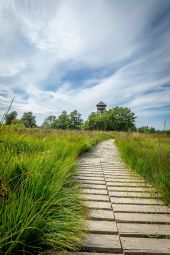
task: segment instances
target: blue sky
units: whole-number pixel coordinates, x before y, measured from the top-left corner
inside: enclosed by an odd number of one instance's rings
[[[96,110],[96,104],[101,100],[105,102],[109,108],[117,105],[130,107],[137,115],[137,126],[147,125],[162,129],[165,119],[167,123],[167,129],[170,128],[170,0],[73,0],[0,0],[0,115],[2,115],[9,105],[12,98],[15,97],[12,110],[16,110],[21,118],[24,111],[32,111],[37,117],[38,124],[41,124],[45,117],[52,114],[57,116],[64,110],[69,112],[76,109],[86,118],[91,112]]]

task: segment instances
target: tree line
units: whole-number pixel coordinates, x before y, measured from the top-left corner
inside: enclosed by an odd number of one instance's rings
[[[12,125],[21,126],[25,126],[26,128],[30,128],[37,127],[36,122],[36,116],[34,116],[32,112],[25,112],[21,118],[22,119],[17,119],[18,113],[15,111],[10,112],[12,113],[5,114],[4,118],[6,126],[7,125]]]
[[[65,129],[77,130],[81,129],[82,123],[83,125],[83,119],[82,121],[81,115],[76,109],[69,114],[65,111],[62,112],[58,117],[51,115],[47,117],[44,121],[42,125],[43,128],[49,128],[60,129],[67,130]]]
[[[47,128],[69,130],[92,130],[115,131],[137,131],[143,133],[154,133],[156,132],[155,128],[146,126],[141,127],[137,129],[135,123],[136,117],[134,113],[129,108],[116,106],[111,109],[107,110],[102,113],[93,112],[88,116],[87,120],[83,121],[80,113],[76,110],[73,111],[68,114],[65,110],[57,117],[53,115],[46,117],[41,126],[41,128]],[[3,124],[10,125],[15,125],[23,127],[30,128],[38,127],[36,123],[36,116],[31,112],[25,112],[20,119],[16,119],[18,115],[16,111],[14,111],[5,115],[5,123]]]
[[[83,121],[81,117],[81,115],[76,109],[69,114],[68,115],[66,111],[64,111],[57,117],[53,115],[51,115],[46,118],[41,126],[43,128],[47,128],[62,129],[66,130],[67,129],[81,129],[81,128]],[[20,126],[20,127],[24,126],[27,128],[31,128],[38,127],[36,123],[36,116],[31,112],[24,112],[23,116],[19,119],[17,119],[18,114],[17,113],[16,111],[12,111],[11,113],[5,114],[4,120],[6,125],[13,125]]]

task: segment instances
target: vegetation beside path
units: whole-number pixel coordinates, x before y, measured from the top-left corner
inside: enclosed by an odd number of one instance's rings
[[[89,150],[93,145],[100,141],[111,137],[111,134],[100,132],[75,132],[53,131],[38,129],[14,129],[6,127],[0,127],[0,148],[1,152],[0,163],[0,254],[37,254],[47,249],[57,250],[68,249],[74,250],[76,246],[81,244],[81,238],[84,234],[83,220],[85,216],[86,212],[79,196],[79,189],[75,179],[76,171],[76,160],[79,155],[85,151]]]
[[[115,137],[118,148],[125,163],[140,174],[149,181],[162,193],[167,204],[170,204],[170,140],[168,136],[160,135],[150,135],[135,133],[79,131],[60,131],[44,129],[28,129],[16,128],[8,126],[0,126],[0,150],[1,154],[0,161],[0,254],[10,255],[13,254],[39,254],[46,250],[59,250],[68,249],[73,250],[81,244],[81,240],[85,233],[85,227],[83,223],[86,216],[86,211],[81,201],[79,188],[75,177],[77,172],[76,161],[80,154],[91,149],[91,147],[102,140]]]
[[[116,144],[121,154],[121,156],[125,163],[132,169],[136,170],[138,174],[142,175],[145,179],[152,183],[155,188],[162,193],[164,199],[167,204],[170,204],[170,137],[163,135],[147,135],[136,133],[125,133],[119,132],[121,133],[116,133]]]

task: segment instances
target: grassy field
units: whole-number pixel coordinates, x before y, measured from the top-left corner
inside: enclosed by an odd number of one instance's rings
[[[77,169],[76,164],[76,160],[81,153],[88,150],[96,143],[111,136],[110,134],[95,132],[74,132],[51,131],[39,129],[25,130],[15,130],[10,128],[0,127],[0,149],[1,153],[0,164],[0,254],[37,254],[45,250],[51,250],[74,249],[81,244],[81,240],[85,233],[84,220],[86,216],[86,211],[81,201],[79,189],[75,177]]]
[[[135,170],[147,180],[154,185],[156,189],[162,193],[164,200],[166,204],[170,204],[170,136],[158,135],[144,135],[137,133],[116,133],[116,144],[121,154],[122,158],[127,164],[130,168]]]
[[[61,250],[66,249],[75,250],[81,243],[86,231],[83,223],[87,213],[80,198],[80,191],[75,177],[77,173],[77,167],[76,162],[78,157],[84,152],[89,150],[97,143],[102,140],[115,136],[117,145],[123,160],[132,168],[154,185],[162,194],[167,204],[170,204],[170,138],[162,135],[143,135],[136,133],[133,134],[127,133],[85,132],[71,131],[73,132],[37,129],[17,129],[5,127],[0,127],[0,150],[1,154],[0,161],[0,254],[24,254],[39,254],[46,250]]]

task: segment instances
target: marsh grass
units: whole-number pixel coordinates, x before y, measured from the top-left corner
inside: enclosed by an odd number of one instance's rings
[[[136,133],[116,133],[116,144],[121,154],[123,160],[127,163],[129,167],[137,171],[137,173],[144,177],[147,180],[161,193],[166,204],[170,204],[170,137],[162,135],[147,135]]]
[[[82,153],[90,149],[96,143],[111,136],[110,134],[95,132],[69,132],[34,129],[25,131],[25,129],[14,129],[0,126],[0,148],[1,152],[0,165],[0,254],[37,254],[46,250],[64,250],[62,249],[75,250],[79,246],[86,231],[84,224],[84,220],[86,217],[86,210],[80,198],[80,194],[79,187],[75,178],[77,171],[76,159]]]

